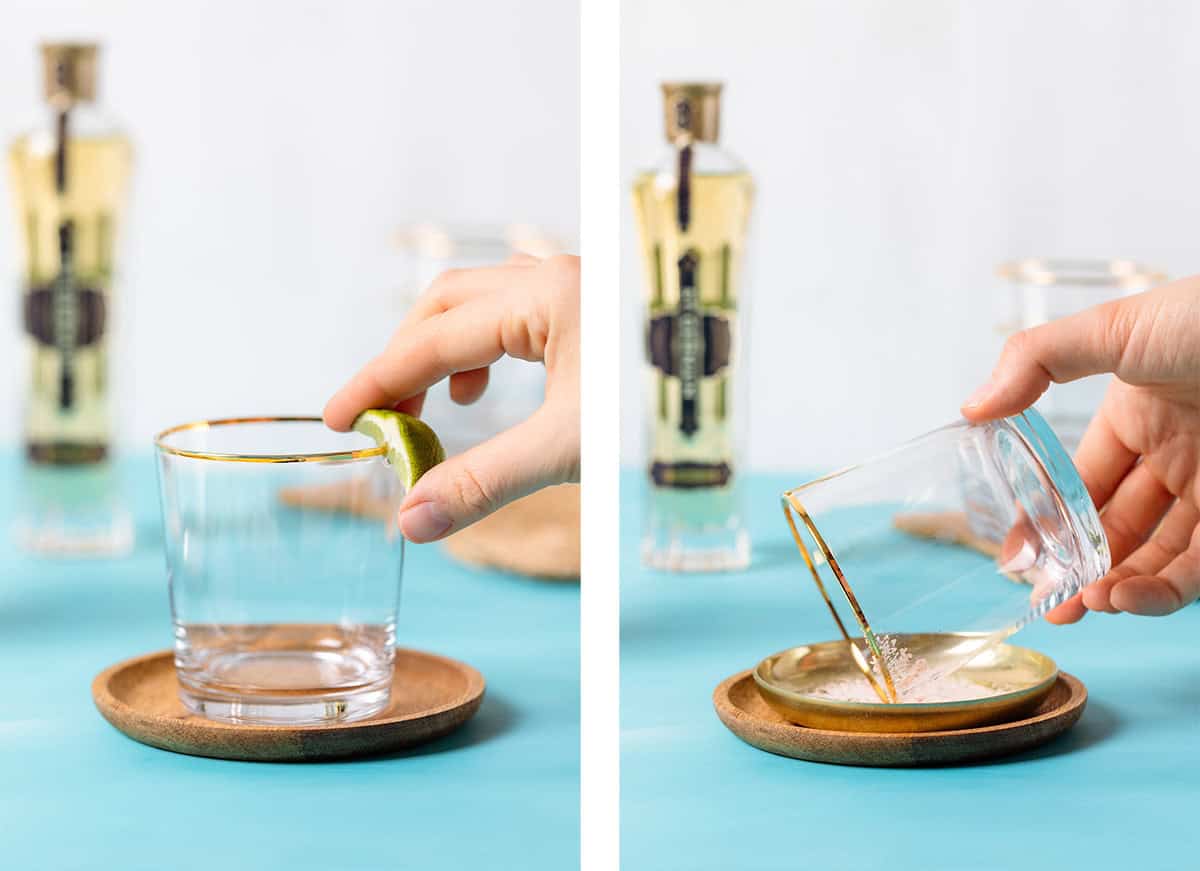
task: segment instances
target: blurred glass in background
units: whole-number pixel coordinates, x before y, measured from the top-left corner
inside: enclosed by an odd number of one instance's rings
[[[1029,258],[1004,263],[997,268],[997,275],[1008,282],[1007,307],[1000,329],[1006,335],[1070,315],[1099,304],[1145,291],[1168,280],[1162,272],[1129,260],[1117,259],[1051,259]],[[1037,405],[1068,450],[1073,452],[1102,400],[1112,376],[1094,376],[1070,384],[1053,384]]]
[[[419,223],[402,228],[399,235],[399,245],[404,258],[404,281],[400,295],[401,311],[406,312],[437,277],[446,270],[485,267],[501,265],[518,252],[544,258],[564,253],[565,243],[534,226],[519,224],[506,226],[451,226],[432,223]],[[455,406],[444,385],[430,391],[422,416],[434,421],[448,454],[459,453],[525,419],[542,404],[546,369],[540,364],[504,357],[491,366],[488,387],[480,399],[468,406]]]

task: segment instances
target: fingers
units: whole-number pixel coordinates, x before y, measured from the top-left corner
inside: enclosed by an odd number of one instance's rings
[[[1046,615],[1046,620],[1054,624],[1061,625],[1071,624],[1079,621],[1086,615],[1088,610],[1082,601],[1081,594],[1077,594],[1050,611]]]
[[[440,333],[471,321],[462,317],[447,318],[437,330],[426,327],[429,322],[456,312],[476,302],[484,302],[502,293],[528,275],[528,270],[542,262],[537,258],[518,253],[503,266],[449,270],[439,275],[410,310],[384,353],[365,367],[327,403],[324,414],[326,424],[337,430],[348,429],[359,412],[371,407],[390,407],[418,416],[424,401],[423,391],[432,381],[422,383],[421,379],[401,379],[397,387],[387,376],[388,367],[407,357],[415,342],[424,342],[423,348],[428,353],[431,333]],[[498,357],[501,351],[496,356],[468,368],[469,374],[443,370],[438,377],[451,376],[451,397],[460,404],[470,404],[478,399],[487,385],[486,365]],[[500,309],[493,300],[492,313]],[[497,329],[488,329],[489,335],[494,335]]]
[[[1035,565],[1041,551],[1039,534],[1023,509],[1020,509],[1012,526],[1001,544],[997,562],[998,571],[1008,574],[1019,574],[1028,570]]]
[[[976,422],[1017,414],[1032,405],[1045,391],[1051,382],[1064,383],[1090,375],[1116,371],[1133,331],[1135,307],[1127,300],[1117,300],[1037,327],[1019,332],[1009,338],[989,381],[969,398],[961,411],[967,419]]]
[[[532,417],[488,441],[443,462],[423,475],[401,506],[399,525],[406,538],[417,543],[437,540],[466,526],[509,502],[547,485],[567,481],[569,460],[563,453],[561,431],[544,408]]]
[[[1144,616],[1163,616],[1174,612],[1195,601],[1200,593],[1200,528],[1192,537],[1191,546],[1176,557],[1155,576],[1140,576],[1127,579],[1114,586],[1111,595],[1112,604],[1121,611]]]
[[[419,417],[422,413],[426,397],[426,391],[422,391],[417,394],[396,403],[392,406],[394,410],[408,414],[414,417]]]
[[[1150,473],[1146,467],[1139,465],[1120,483],[1101,516],[1113,556],[1114,568],[1108,575],[1084,588],[1081,592],[1047,614],[1047,620],[1055,624],[1077,623],[1089,610],[1110,613],[1122,611],[1112,600],[1112,592],[1130,578],[1157,574],[1186,547],[1199,518],[1194,507],[1187,503],[1178,501]]]
[[[1074,462],[1095,506],[1102,507],[1107,503],[1121,482],[1136,462],[1138,454],[1126,446],[1115,434],[1106,410],[1107,400],[1089,424],[1075,453]]]
[[[368,408],[390,408],[427,388],[448,375],[489,366],[505,352],[502,326],[509,315],[509,303],[499,294],[479,298],[421,322],[399,333],[384,352],[369,363],[329,400],[324,411],[325,423],[335,430],[347,430],[359,413]]]
[[[400,330],[406,327],[442,313],[484,294],[496,292],[511,286],[513,282],[523,276],[531,264],[522,260],[518,262],[513,258],[503,266],[466,269],[451,269],[440,274],[421,295],[406,315]]]
[[[489,368],[485,367],[452,374],[449,380],[449,392],[452,400],[461,405],[468,405],[478,400],[484,393],[489,381]]]
[[[1001,544],[997,562],[999,571],[1007,574],[1020,575],[1022,579],[1033,584],[1030,594],[1030,602],[1035,605],[1054,589],[1054,583],[1039,579],[1035,566],[1041,553],[1041,535],[1023,510],[1019,510],[1012,526]],[[1087,612],[1078,594],[1046,613],[1045,617],[1049,622],[1062,625],[1079,621]]]
[[[1172,603],[1184,600],[1186,589],[1163,586],[1168,569],[1185,554],[1197,533],[1200,511],[1191,503],[1180,501],[1171,509],[1155,534],[1126,560],[1116,566],[1106,577],[1087,587],[1083,592],[1084,603],[1089,609],[1111,613],[1126,612],[1138,614],[1153,614],[1170,613],[1161,608],[1171,604],[1170,611],[1180,606]],[[1195,582],[1190,597],[1188,601],[1195,598]],[[1179,576],[1187,580],[1186,572]]]
[[[1091,610],[1117,614],[1119,610],[1111,601],[1112,590],[1123,581],[1133,577],[1158,574],[1173,559],[1186,548],[1195,523],[1193,510],[1185,503],[1178,503],[1170,511],[1155,535],[1122,561],[1114,561],[1114,567],[1106,576],[1085,588],[1082,592],[1083,603]]]
[[[1145,464],[1138,464],[1121,482],[1100,515],[1107,536],[1113,565],[1117,565],[1126,559],[1146,541],[1175,501],[1175,496],[1164,487]]]

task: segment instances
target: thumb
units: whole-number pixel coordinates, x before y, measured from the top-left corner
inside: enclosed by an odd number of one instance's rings
[[[443,462],[423,475],[401,505],[398,523],[406,539],[415,543],[436,541],[473,523],[508,503],[550,484],[564,482],[569,474],[565,463],[559,462],[561,453],[557,429],[546,420],[542,409],[528,419],[491,439]]]
[[[973,393],[962,407],[962,413],[969,421],[978,422],[1014,415],[1030,407],[1046,390],[1051,382],[1064,383],[1092,375],[1116,371],[1132,334],[1136,318],[1136,297],[1130,297],[1091,308],[1079,313],[1013,334],[1007,341],[990,379]]]

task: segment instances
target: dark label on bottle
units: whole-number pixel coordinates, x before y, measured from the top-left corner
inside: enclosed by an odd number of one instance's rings
[[[56,292],[60,292],[56,284],[34,288],[24,296],[24,325],[26,332],[40,344],[52,347],[57,347],[55,310],[54,306]],[[104,334],[106,314],[104,294],[91,288],[75,288],[74,347],[84,348],[98,341]]]
[[[654,462],[650,469],[650,476],[655,486],[683,489],[722,487],[729,483],[733,472],[727,463],[709,463],[687,462],[670,463]]]
[[[45,465],[79,465],[99,463],[107,459],[107,446],[103,443],[49,442],[31,442],[26,444],[26,454],[30,462]]]
[[[75,384],[74,353],[77,347],[76,339],[79,322],[78,290],[73,271],[74,249],[74,223],[68,220],[59,225],[60,268],[52,293],[53,332],[55,345],[59,351],[60,363],[59,408],[65,411],[71,409],[74,403]]]
[[[705,314],[701,312],[698,283],[699,258],[695,250],[689,250],[678,260],[680,297],[677,311],[650,319],[646,335],[648,360],[665,376],[677,377],[680,381],[680,402],[679,429],[688,438],[699,430],[701,378],[716,376],[729,365],[732,348],[732,330],[730,321],[718,314]]]
[[[61,195],[67,191],[67,157],[68,151],[67,146],[69,139],[69,112],[63,111],[58,114],[56,128],[56,144],[54,165],[55,169],[55,188],[57,193]]]
[[[698,257],[694,251],[688,251],[679,259],[680,299],[678,316],[678,375],[681,385],[681,399],[680,430],[689,437],[698,430],[699,402],[699,384],[703,372],[704,340],[697,282]]]
[[[678,154],[678,178],[676,200],[676,216],[678,228],[681,232],[686,232],[690,225],[690,213],[691,199],[690,195],[691,179],[692,147],[688,145],[681,148]]]
[[[665,375],[676,376],[680,370],[676,341],[679,334],[679,319],[674,313],[653,318],[648,325],[647,340],[647,356],[652,365]],[[703,376],[710,377],[717,375],[729,365],[732,346],[732,331],[730,321],[718,315],[706,314],[702,316],[704,343]]]

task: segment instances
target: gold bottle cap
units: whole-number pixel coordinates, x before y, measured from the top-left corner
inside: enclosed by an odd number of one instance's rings
[[[43,67],[45,97],[50,103],[70,105],[79,102],[92,102],[95,98],[98,45],[92,43],[43,43],[41,47]]]
[[[707,82],[664,82],[662,86],[664,101],[664,117],[667,140],[674,143],[682,139],[691,141],[716,142],[718,138],[721,83]]]

